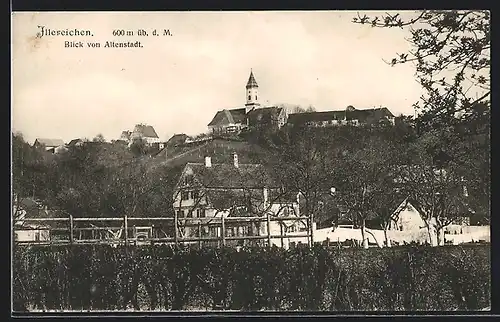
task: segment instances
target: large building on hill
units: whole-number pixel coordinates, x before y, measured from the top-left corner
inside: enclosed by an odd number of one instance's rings
[[[351,125],[355,126],[364,125],[373,125],[385,122],[394,125],[395,121],[395,117],[390,110],[384,107],[368,109],[357,109],[352,106],[348,106],[345,110],[318,112],[298,113],[290,114],[287,123],[293,125],[297,125],[317,127],[323,127],[343,125]]]
[[[208,125],[209,132],[214,134],[229,133],[238,133],[242,130],[252,127],[269,126],[280,128],[286,124],[287,114],[285,108],[273,106],[267,107],[261,107],[258,96],[258,85],[252,71],[251,72],[246,87],[246,102],[245,106],[240,108],[219,110]]]
[[[134,139],[141,138],[145,141],[147,145],[151,146],[155,144],[160,144],[160,140],[153,126],[144,124],[137,124],[132,131],[123,131],[120,137],[120,140],[125,141],[131,143]]]

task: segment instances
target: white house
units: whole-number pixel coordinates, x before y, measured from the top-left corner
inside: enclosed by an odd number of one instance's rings
[[[146,144],[150,146],[154,144],[159,144],[161,143],[158,135],[155,130],[153,126],[144,124],[137,124],[132,131],[124,131],[121,133],[120,140],[124,141],[129,143],[130,146],[134,139],[141,139],[145,140]]]
[[[50,231],[47,226],[42,226],[26,225],[26,224],[18,229],[16,228],[14,231],[14,237],[16,241],[24,242],[29,241],[50,241]]]
[[[412,204],[410,201],[404,200],[400,205],[395,211],[396,215],[393,221],[391,221],[390,230],[403,231],[417,231],[421,229],[426,227],[425,221],[422,218],[420,214]]]
[[[391,223],[389,231],[389,237],[393,240],[400,242],[412,242],[437,244],[437,237],[434,225],[436,223],[435,219],[430,220],[433,241],[431,242],[428,229],[425,222],[416,207],[409,201],[405,200],[401,204],[396,210],[394,219]],[[474,231],[474,226],[470,226],[470,219],[467,217],[458,217],[449,225],[444,228],[442,232],[445,241],[452,242],[456,244],[476,240],[489,240],[489,227],[480,226]]]

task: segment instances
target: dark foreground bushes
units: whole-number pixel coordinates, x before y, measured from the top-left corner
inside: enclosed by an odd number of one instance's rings
[[[328,311],[405,310],[477,310],[490,305],[490,246],[413,247],[376,249],[328,249],[324,247],[304,248],[289,250],[260,248],[237,251],[233,249],[186,249],[174,250],[165,246],[156,246],[133,248],[112,248],[105,246],[41,247],[19,247],[14,251],[13,274],[14,311],[22,311],[34,309],[119,310],[131,307],[144,310],[203,310],[207,309],[226,310],[324,310]]]

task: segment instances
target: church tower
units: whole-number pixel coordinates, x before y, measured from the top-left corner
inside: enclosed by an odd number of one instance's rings
[[[258,85],[254,77],[252,70],[251,71],[246,87],[246,100],[245,109],[246,113],[248,113],[254,109],[259,107],[260,105],[258,102]]]

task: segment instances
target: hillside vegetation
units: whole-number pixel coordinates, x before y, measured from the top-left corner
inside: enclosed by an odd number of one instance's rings
[[[213,163],[233,163],[233,152],[237,152],[240,163],[262,163],[283,188],[291,192],[301,191],[301,212],[305,215],[314,214],[317,222],[345,219],[360,228],[363,234],[367,222],[375,222],[381,229],[387,229],[393,212],[405,197],[411,197],[428,226],[429,232],[433,230],[438,234],[457,217],[472,215],[482,222],[488,223],[490,178],[489,161],[489,113],[470,121],[460,122],[444,128],[423,131],[420,122],[407,118],[395,126],[361,127],[348,126],[325,128],[286,127],[280,130],[249,131],[243,139],[216,139],[197,145],[167,149],[168,159],[161,156],[151,157],[137,153],[121,144],[98,142],[71,147],[61,154],[48,155],[42,150],[27,145],[19,135],[13,135],[13,156],[14,192],[20,197],[35,196],[51,208],[60,209],[77,217],[112,217],[123,216],[144,217],[173,216],[172,197],[175,184],[182,168],[188,162],[204,162],[205,156],[210,156]]]

